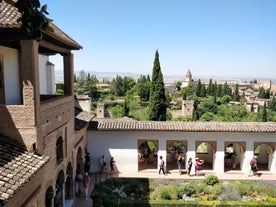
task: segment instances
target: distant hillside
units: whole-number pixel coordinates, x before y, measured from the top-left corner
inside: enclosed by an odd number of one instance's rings
[[[230,77],[209,76],[205,75],[193,75],[193,79],[197,80],[200,79],[202,83],[208,83],[211,78],[214,80],[218,81],[237,82],[243,82],[247,81],[248,82],[255,79],[258,81],[266,80],[268,79],[253,77],[255,78],[249,78],[251,77],[246,78]],[[85,71],[86,73],[90,73],[91,76],[95,75],[98,80],[101,81],[106,80],[110,80],[115,79],[117,75],[122,77],[127,76],[132,77],[137,80],[141,75],[152,75],[150,74],[128,73],[122,72],[103,72],[89,71]],[[185,74],[181,75],[164,75],[164,82],[169,84],[170,83],[174,83],[178,81],[182,81],[185,80]],[[62,82],[63,80],[63,71],[59,70],[56,70],[56,74],[55,72],[57,82]],[[75,75],[76,73],[77,77],[80,71],[75,71]],[[276,83],[276,79],[271,79],[273,83]]]

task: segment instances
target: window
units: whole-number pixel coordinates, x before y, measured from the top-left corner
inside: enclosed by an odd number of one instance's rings
[[[63,158],[63,142],[62,137],[59,137],[56,143],[56,150],[57,164],[60,164],[62,162]]]

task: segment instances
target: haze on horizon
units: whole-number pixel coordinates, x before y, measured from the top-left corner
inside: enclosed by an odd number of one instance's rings
[[[74,65],[75,71],[88,71],[151,74],[156,49],[158,49],[161,68],[164,75],[179,75],[184,76],[189,68],[194,76],[208,76],[254,78],[272,79],[276,77],[276,1],[272,0],[223,0],[176,0],[172,1],[160,0],[136,0],[132,1],[122,0],[113,1],[109,0],[104,1],[84,0],[80,2],[60,0],[41,0],[41,5],[48,4],[48,17],[67,34],[83,46],[83,50],[74,52]],[[57,70],[62,69],[62,62],[61,57],[49,58],[56,66]]]

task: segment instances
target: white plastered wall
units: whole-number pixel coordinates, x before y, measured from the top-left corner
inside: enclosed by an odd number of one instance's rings
[[[199,140],[204,141],[216,141],[216,150],[213,161],[213,169],[215,173],[220,174],[224,172],[224,146],[225,142],[246,142],[246,150],[241,159],[241,169],[244,173],[248,173],[250,168],[249,162],[253,155],[254,142],[266,141],[267,142],[275,142],[275,134],[269,133],[227,133],[219,132],[221,133],[203,132],[199,133],[185,132],[163,132],[131,131],[88,131],[88,151],[90,152],[92,159],[91,171],[96,172],[99,168],[99,160],[102,154],[106,156],[108,163],[111,156],[114,157],[119,171],[124,172],[138,172],[138,140],[144,139],[147,140],[158,140],[159,145],[158,158],[161,154],[166,159],[166,140],[177,140],[188,141],[188,146],[187,157],[191,157],[195,158],[195,142]],[[276,159],[272,157],[270,172],[275,173]]]
[[[51,94],[51,95],[55,94],[55,78],[54,65],[50,63],[49,62],[49,57],[44,55],[39,55],[39,78],[40,94]]]
[[[6,47],[0,46],[0,52],[3,56],[4,75],[5,91],[5,100],[7,105],[19,105],[21,104],[19,78],[19,57],[18,50]]]

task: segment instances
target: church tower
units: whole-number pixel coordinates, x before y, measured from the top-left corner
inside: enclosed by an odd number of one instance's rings
[[[186,74],[185,80],[183,82],[182,80],[181,87],[182,88],[187,87],[189,84],[193,82],[192,77],[192,75],[190,69],[189,69]]]
[[[192,75],[190,70],[188,70],[188,73],[187,71],[185,81],[189,83],[192,82]]]

